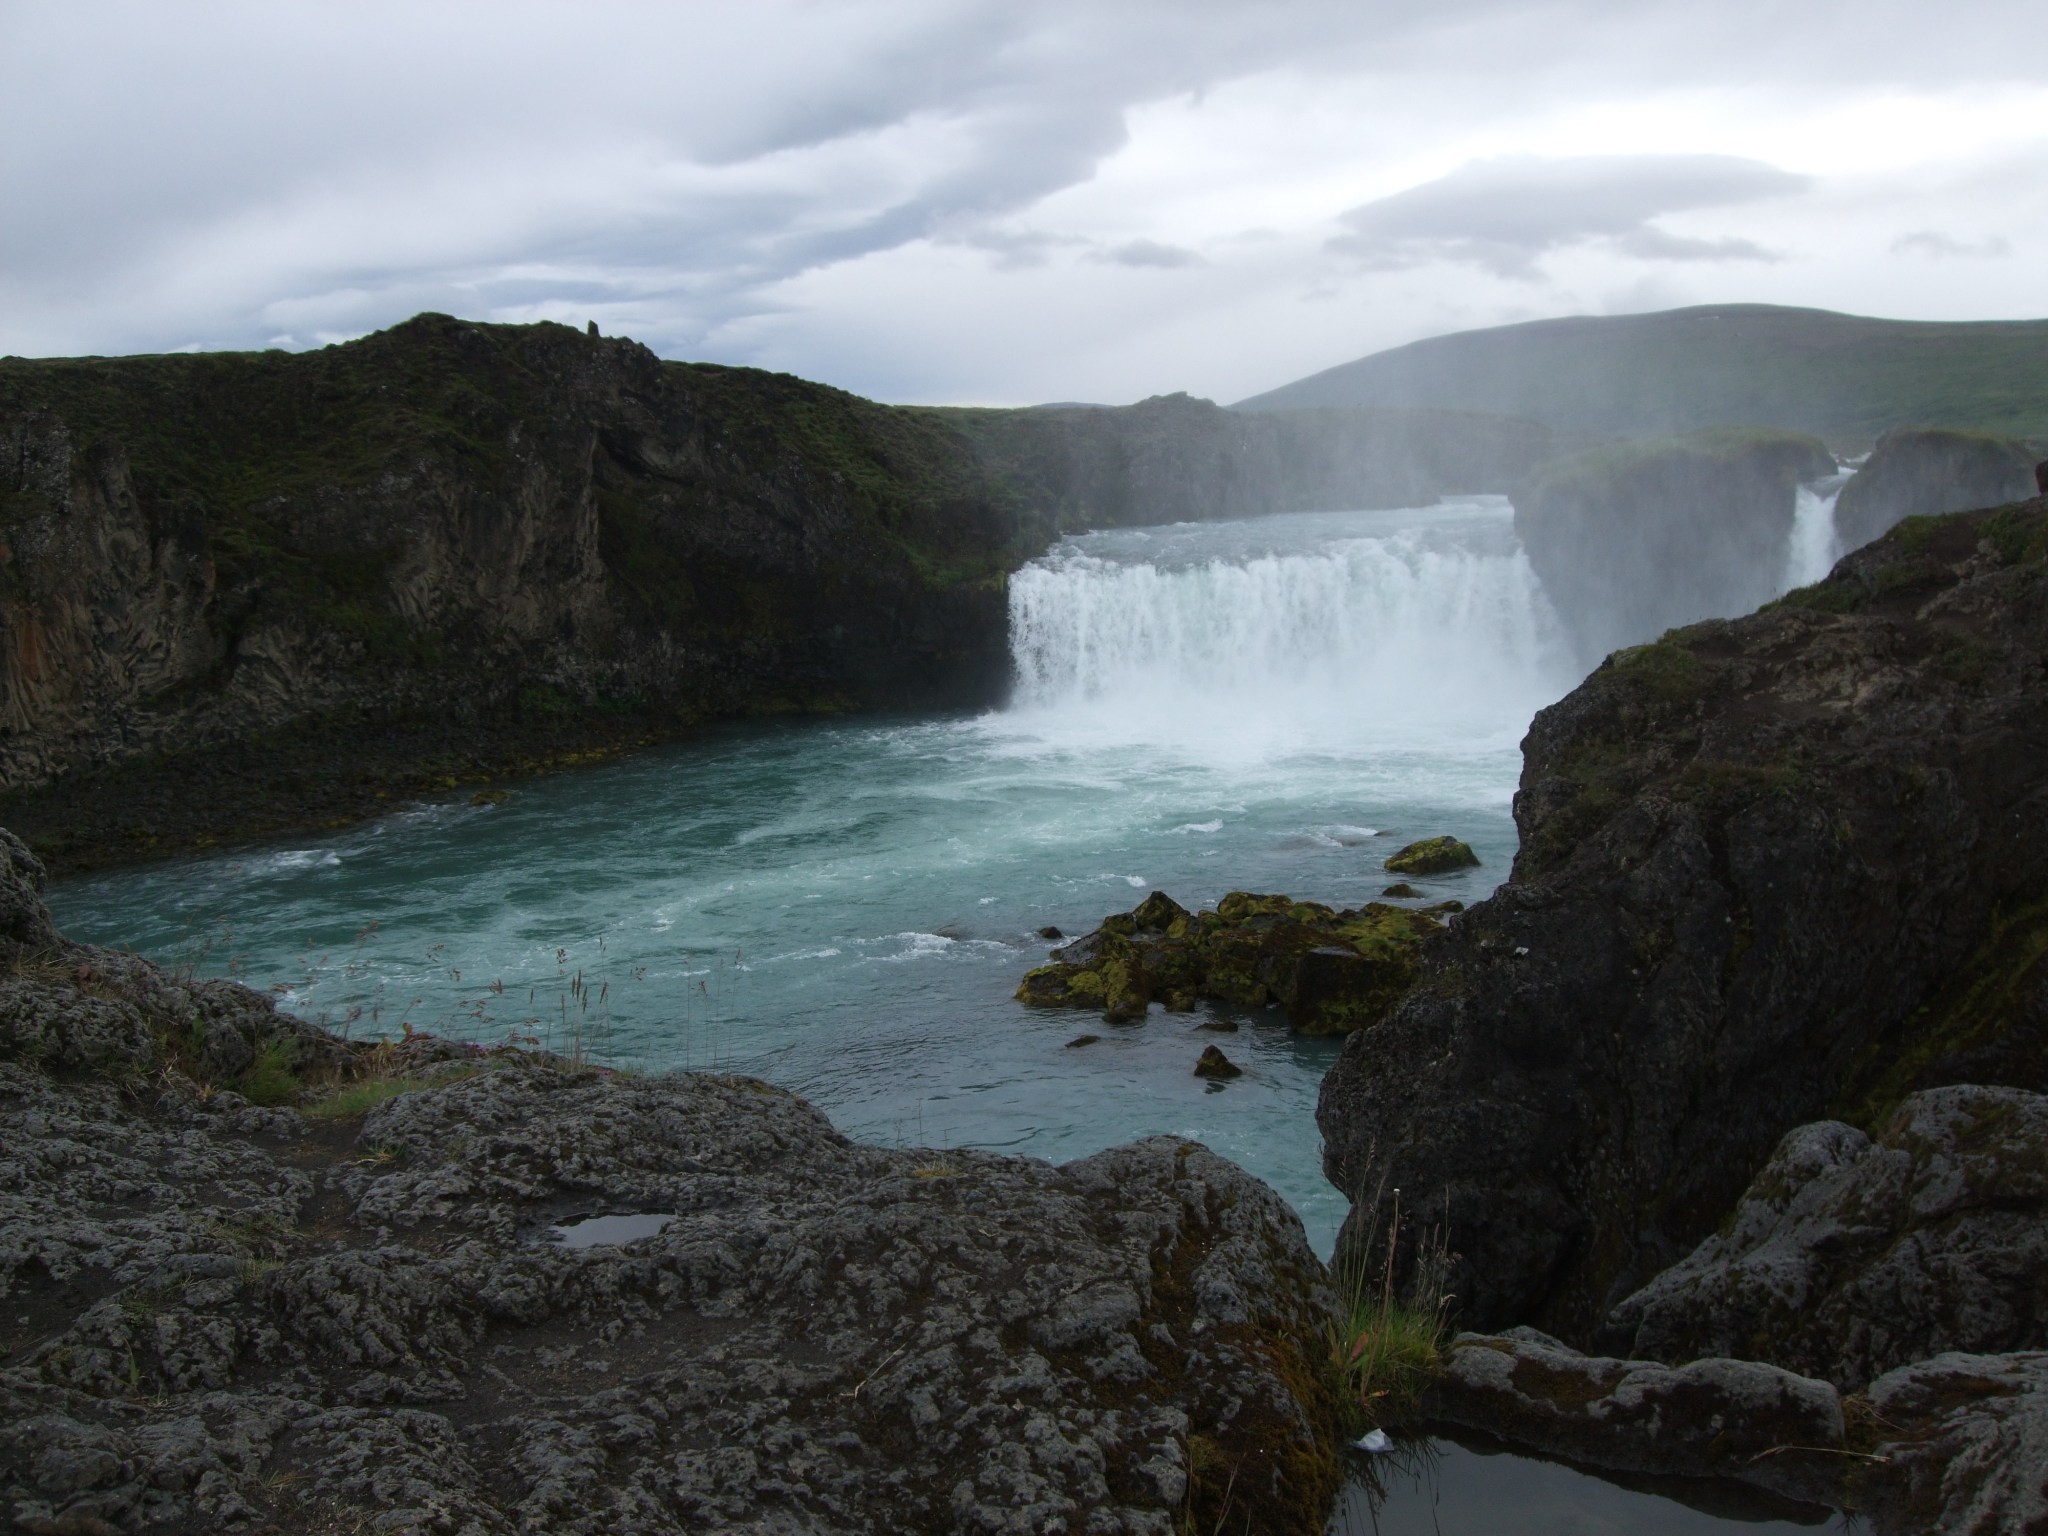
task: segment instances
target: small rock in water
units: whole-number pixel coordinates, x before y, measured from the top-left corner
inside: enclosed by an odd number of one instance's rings
[[[1375,1428],[1354,1443],[1354,1448],[1372,1454],[1384,1454],[1392,1451],[1392,1442],[1384,1430]]]
[[[503,789],[482,789],[473,794],[469,803],[476,807],[496,806],[505,803],[509,797],[509,792]]]
[[[1206,1020],[1198,1026],[1199,1029],[1212,1032],[1233,1033],[1238,1031],[1239,1025],[1235,1020],[1218,1018]]]
[[[1382,894],[1389,897],[1402,898],[1416,898],[1423,894],[1407,882],[1398,882],[1384,888]]]
[[[1468,844],[1446,835],[1418,841],[1407,845],[1385,860],[1384,868],[1396,874],[1429,875],[1478,865],[1480,861]]]
[[[1037,935],[1040,939],[1054,941],[1064,938],[1062,931],[1057,926],[1047,925],[1037,930]]]
[[[1072,1049],[1098,1042],[1101,1037],[1094,1034],[1082,1034],[1067,1043],[1066,1048]]]
[[[1229,1079],[1242,1075],[1242,1070],[1228,1059],[1218,1047],[1211,1045],[1204,1050],[1194,1069],[1195,1075],[1218,1079]]]

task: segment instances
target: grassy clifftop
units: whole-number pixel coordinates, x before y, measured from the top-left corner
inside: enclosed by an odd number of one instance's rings
[[[560,325],[500,326],[425,314],[384,332],[314,352],[216,353],[48,360],[0,359],[0,413],[49,411],[64,420],[76,445],[105,440],[123,453],[138,495],[162,511],[202,511],[225,576],[261,574],[289,586],[358,597],[375,588],[375,571],[326,551],[307,560],[286,522],[305,505],[432,463],[481,493],[513,494],[542,434],[581,418],[633,460],[636,410],[687,420],[724,464],[790,490],[827,493],[868,530],[905,550],[935,575],[986,575],[1013,562],[1029,534],[1014,502],[990,485],[970,447],[927,414],[881,406],[827,386],[758,370],[659,361],[630,343],[600,341]],[[0,518],[34,511],[33,489],[0,481]],[[632,468],[676,471],[673,453]]]
[[[1907,322],[1763,305],[1722,305],[1638,315],[1547,320],[1436,337],[1361,358],[1240,402],[1240,410],[1352,406],[1454,407],[1530,418],[1559,431],[1599,436],[1672,433],[1719,425],[1762,424],[1819,435],[1840,449],[1864,449],[1884,431],[1903,424],[1941,425],[2033,438],[2048,437],[2048,320],[1980,322]]]

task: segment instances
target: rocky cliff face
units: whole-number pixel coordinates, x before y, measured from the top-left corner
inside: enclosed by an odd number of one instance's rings
[[[387,333],[318,353],[10,363],[0,370],[0,614],[0,786],[29,786],[76,766],[244,736],[308,715],[467,712],[528,704],[539,712],[609,704],[692,714],[738,712],[772,703],[986,696],[1003,676],[1001,575],[1033,538],[1014,503],[988,490],[965,446],[922,420],[779,376],[662,363],[642,348],[554,327],[484,327],[427,315]]]
[[[2048,862],[2048,500],[1910,523],[1843,561],[1829,579],[1746,619],[1701,624],[1616,656],[1531,726],[1516,814],[1523,842],[1512,879],[1427,952],[1419,985],[1389,1020],[1351,1037],[1318,1106],[1329,1177],[1357,1200],[1398,1188],[1405,1207],[1446,1223],[1464,1266],[1453,1288],[1473,1326],[1531,1322],[1578,1344],[1591,1342],[1613,1306],[1712,1233],[1786,1131],[1832,1118],[1872,1128],[1910,1092],[1961,1083],[2048,1089],[2048,907],[2040,872]]]
[[[1071,1163],[856,1145],[797,1097],[750,1078],[628,1077],[516,1051],[484,1052],[419,1037],[397,1045],[350,1044],[277,1013],[268,998],[228,982],[188,982],[128,955],[63,942],[36,894],[42,872],[17,840],[0,831],[0,1499],[21,1531],[563,1531],[645,1536],[797,1529],[827,1533],[1243,1530],[1273,1536],[1319,1528],[1337,1481],[1334,1405],[1317,1369],[1336,1299],[1293,1214],[1273,1192],[1195,1144],[1161,1137]]]
[[[1833,474],[1836,463],[1819,439],[1763,429],[1714,429],[1678,437],[1613,443],[1566,456],[1537,468],[1514,492],[1517,534],[1586,666],[1620,646],[1650,639],[1673,625],[1749,611],[1781,589],[1799,485]]]
[[[1858,548],[1908,517],[2001,505],[2035,493],[2033,465],[2037,456],[2022,442],[1982,433],[1933,428],[1900,427],[1882,435],[1868,459],[1843,488],[1837,502],[1835,520],[1842,548]]]

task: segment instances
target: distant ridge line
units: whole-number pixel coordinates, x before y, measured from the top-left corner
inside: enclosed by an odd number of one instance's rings
[[[1232,410],[1261,411],[1372,406],[1446,408],[1522,416],[1575,435],[1635,436],[1721,425],[1766,425],[1816,433],[1841,446],[1864,446],[1893,425],[1938,425],[2048,440],[2048,320],[1895,321],[1818,309],[1743,303],[1698,306],[1632,315],[1555,317],[1428,338],[1360,358],[1237,402]]]

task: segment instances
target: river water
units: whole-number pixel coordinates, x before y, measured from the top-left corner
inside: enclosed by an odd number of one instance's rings
[[[1248,1013],[1221,1043],[1247,1074],[1219,1090],[1191,1074],[1208,1034],[1182,1015],[1116,1028],[1089,1014],[1026,1011],[1010,997],[1023,972],[1046,958],[1045,925],[1076,934],[1161,888],[1192,908],[1242,887],[1355,906],[1381,893],[1384,856],[1411,839],[1449,831],[1476,847],[1481,868],[1424,884],[1429,898],[1479,899],[1506,875],[1516,845],[1509,807],[1529,715],[1570,685],[1554,623],[1498,497],[1401,512],[1319,514],[1097,533],[1071,539],[1011,581],[1016,694],[1005,710],[946,718],[828,720],[728,727],[603,768],[514,785],[502,806],[472,806],[465,795],[323,838],[120,871],[53,887],[51,904],[68,932],[273,988],[299,1013],[362,1034],[413,1027],[489,1040],[514,1035],[637,1067],[712,1066],[759,1075],[807,1095],[851,1135],[895,1144],[970,1144],[1060,1160],[1163,1131],[1200,1139],[1277,1186],[1327,1254],[1344,1205],[1322,1179],[1312,1106],[1337,1043],[1292,1036],[1276,1014]]]

